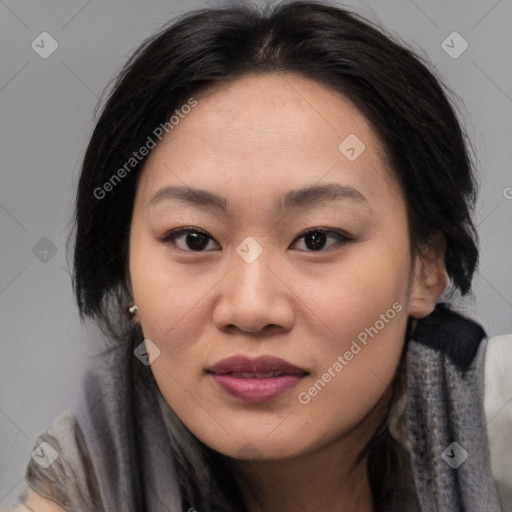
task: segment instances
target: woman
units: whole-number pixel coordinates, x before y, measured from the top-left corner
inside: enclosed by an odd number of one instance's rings
[[[85,156],[77,193],[74,287],[81,316],[95,319],[115,343],[91,364],[80,399],[36,443],[26,474],[28,488],[21,501],[31,510],[272,511],[360,510],[499,511],[509,489],[505,470],[491,460],[486,425],[494,403],[483,401],[484,381],[495,371],[486,367],[511,352],[505,336],[488,345],[483,327],[449,308],[448,298],[469,293],[478,258],[477,236],[470,216],[476,193],[468,142],[442,85],[416,55],[359,16],[328,4],[292,1],[261,10],[250,6],[198,10],[180,18],[140,46],[119,75],[94,131]]]

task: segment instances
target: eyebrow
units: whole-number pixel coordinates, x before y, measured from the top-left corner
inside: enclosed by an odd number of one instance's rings
[[[278,210],[288,209],[296,207],[309,207],[320,202],[341,200],[342,199],[350,199],[368,206],[368,201],[358,190],[352,187],[335,183],[330,183],[322,185],[307,186],[303,188],[288,191],[280,195],[274,203],[274,207]],[[206,190],[188,187],[174,186],[165,186],[156,192],[150,201],[150,206],[166,200],[175,200],[189,203],[194,205],[203,209],[213,209],[228,214],[230,206],[228,200],[221,196]]]

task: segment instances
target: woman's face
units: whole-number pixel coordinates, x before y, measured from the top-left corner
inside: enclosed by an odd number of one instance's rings
[[[230,456],[281,459],[313,452],[344,436],[365,419],[383,396],[394,375],[400,357],[416,278],[410,255],[405,201],[386,161],[383,148],[367,120],[345,97],[315,82],[292,74],[265,74],[218,85],[193,96],[198,104],[184,114],[149,156],[138,186],[130,234],[129,270],[132,290],[144,334],[161,351],[150,365],[157,383],[169,405],[195,436],[215,450]],[[235,356],[246,358],[221,365],[217,363]],[[171,237],[170,232],[185,228],[191,230]]]

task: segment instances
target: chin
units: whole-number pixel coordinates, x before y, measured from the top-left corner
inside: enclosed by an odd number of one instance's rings
[[[276,438],[270,438],[265,428],[262,435],[262,428],[255,432],[253,423],[252,429],[249,427],[242,431],[244,435],[230,436],[226,433],[222,438],[218,437],[214,438],[210,436],[198,437],[202,442],[212,449],[228,457],[240,460],[281,460],[293,458],[306,453],[313,448],[314,443],[305,442],[302,438],[300,446],[297,441],[300,437],[300,433],[288,431],[284,437]]]

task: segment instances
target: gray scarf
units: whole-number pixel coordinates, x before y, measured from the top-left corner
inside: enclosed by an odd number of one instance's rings
[[[74,435],[81,471],[71,470],[65,455],[57,459],[50,468],[43,470],[31,462],[27,470],[27,483],[40,494],[56,500],[69,511],[140,512],[181,512],[189,510],[190,504],[181,504],[183,493],[177,478],[176,459],[168,434],[170,422],[177,420],[163,400],[149,368],[133,356],[133,347],[141,341],[134,336],[129,351],[119,346],[96,357],[91,363],[82,386],[82,393],[72,409],[79,427],[71,432],[54,432],[54,436],[40,436],[37,443],[46,440],[61,453],[66,454],[65,436]],[[422,512],[500,512],[500,507],[491,472],[483,406],[483,381],[485,333],[479,324],[453,311],[443,304],[438,304],[434,312],[426,318],[416,322],[407,351],[407,401],[405,419],[408,439],[412,447],[410,461],[417,503]]]
[[[451,310],[441,302],[432,314],[417,323],[408,346],[407,357],[407,388],[408,398],[405,418],[409,441],[412,445],[411,462],[417,497],[422,512],[497,512],[501,510],[490,468],[490,461],[483,404],[484,392],[484,363],[486,334],[479,324]]]

